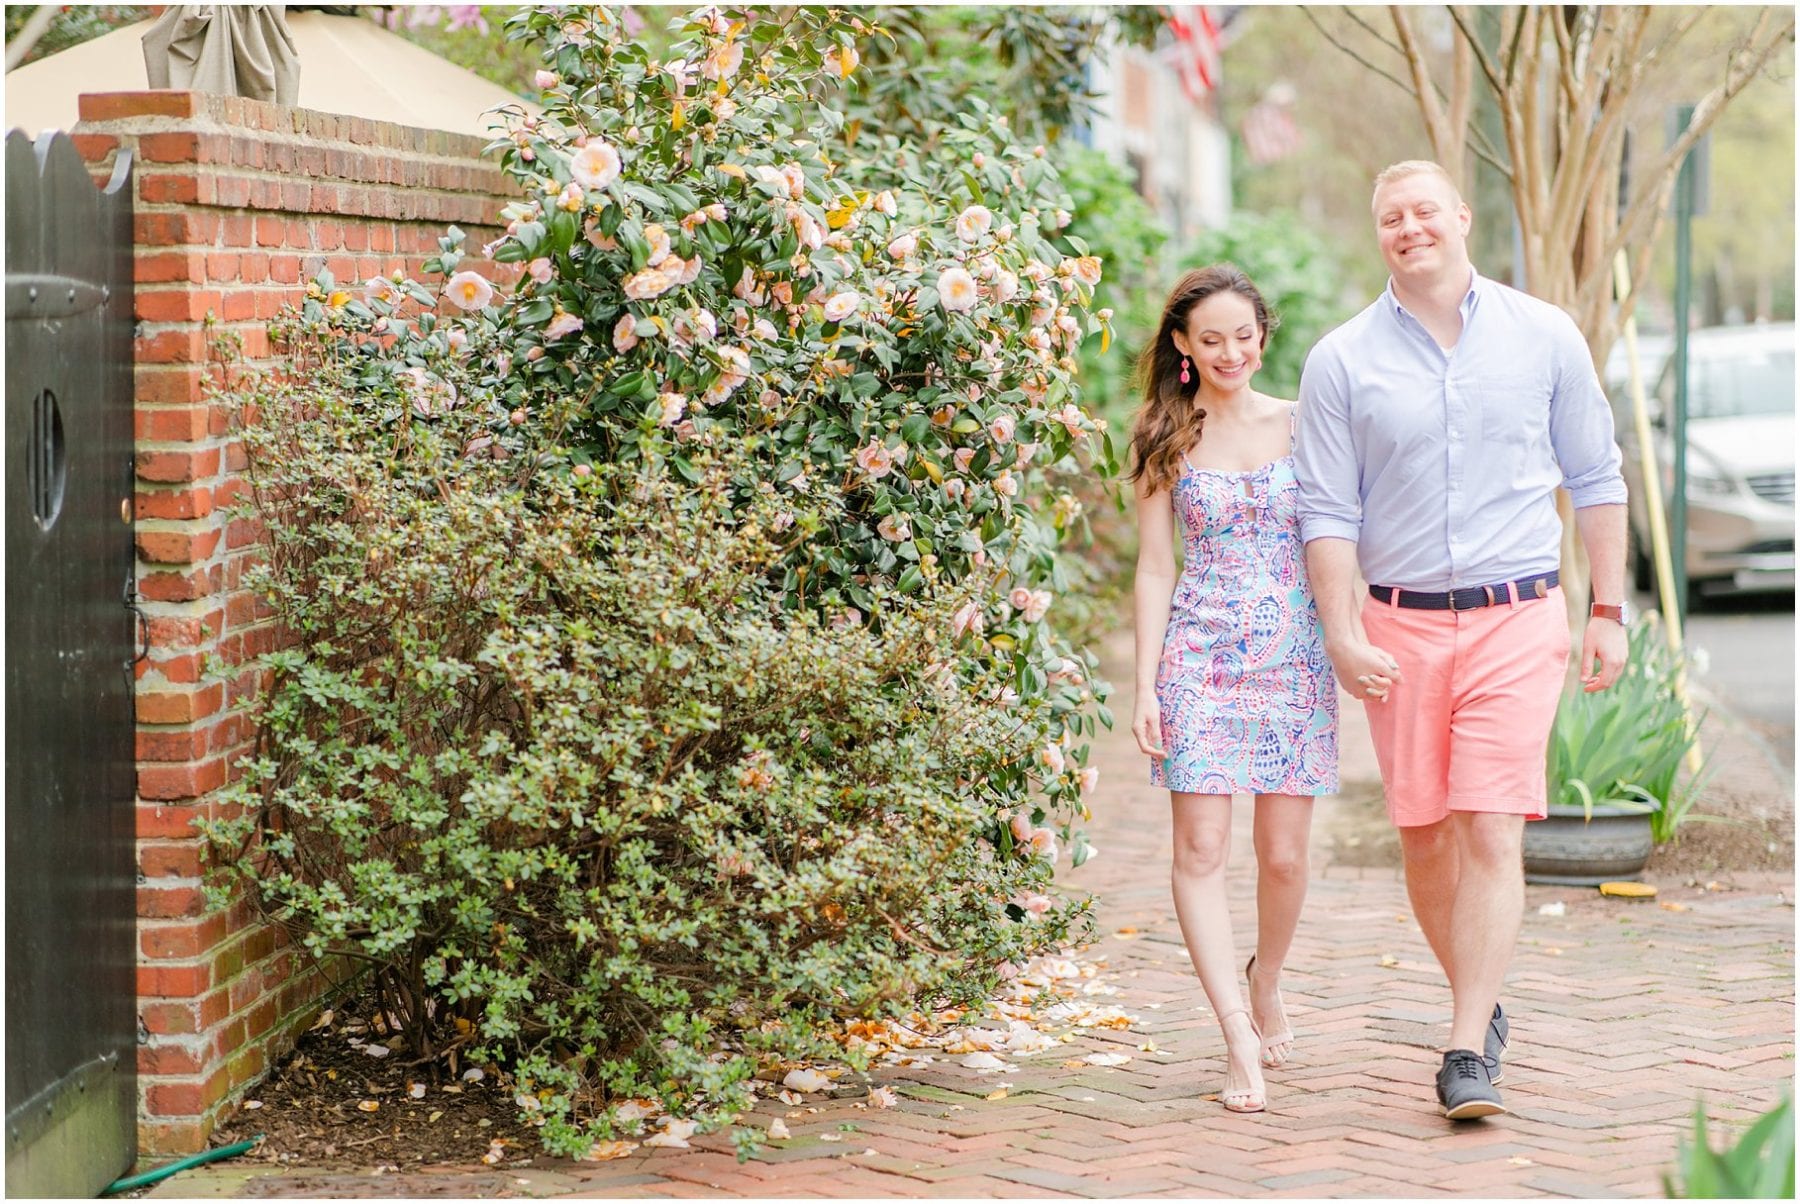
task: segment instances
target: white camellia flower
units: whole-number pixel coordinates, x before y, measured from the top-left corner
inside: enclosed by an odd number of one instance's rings
[[[958,216],[955,225],[958,238],[965,243],[973,243],[986,234],[992,225],[992,214],[985,206],[971,205]]]
[[[860,303],[860,295],[851,289],[836,293],[825,300],[823,307],[825,318],[830,321],[841,323],[855,313]]]
[[[905,517],[898,514],[890,514],[882,519],[878,526],[878,531],[884,539],[895,542],[904,542],[913,538],[910,526]]]
[[[936,285],[941,305],[947,310],[953,312],[967,312],[973,309],[978,299],[977,286],[972,274],[960,267],[950,267],[940,273]]]
[[[613,329],[612,340],[616,351],[621,354],[627,353],[637,346],[640,340],[636,332],[636,322],[633,316],[628,313],[621,316]]]
[[[466,311],[481,309],[491,302],[494,290],[490,282],[478,273],[466,270],[454,274],[446,284],[445,292],[453,304]]]
[[[605,188],[618,177],[622,164],[618,151],[608,143],[600,140],[590,140],[586,145],[580,148],[570,158],[570,173],[576,183],[589,190]]]

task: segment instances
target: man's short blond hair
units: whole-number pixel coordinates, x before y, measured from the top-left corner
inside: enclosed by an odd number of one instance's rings
[[[1449,186],[1459,205],[1464,203],[1458,185],[1444,167],[1432,160],[1414,159],[1394,163],[1381,170],[1375,177],[1371,197],[1371,213],[1374,214],[1376,198],[1384,187],[1398,180],[1418,174],[1431,174],[1440,178]]]

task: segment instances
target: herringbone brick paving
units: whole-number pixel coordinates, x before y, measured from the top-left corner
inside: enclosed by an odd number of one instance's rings
[[[598,1166],[540,1159],[527,1166],[372,1174],[216,1167],[167,1181],[154,1195],[704,1197],[1187,1197],[1657,1197],[1700,1096],[1718,1127],[1732,1130],[1773,1105],[1794,1078],[1792,878],[1743,878],[1721,892],[1665,883],[1660,901],[1612,900],[1574,888],[1528,888],[1524,929],[1505,995],[1514,1026],[1504,1093],[1513,1115],[1458,1126],[1439,1117],[1430,1087],[1449,1019],[1449,994],[1410,913],[1398,871],[1325,865],[1326,800],[1319,803],[1313,884],[1283,991],[1298,1037],[1294,1064],[1268,1074],[1269,1112],[1251,1117],[1226,1113],[1213,1098],[1224,1076],[1222,1039],[1189,966],[1168,900],[1167,795],[1152,788],[1128,733],[1116,731],[1099,743],[1102,793],[1090,831],[1100,856],[1063,876],[1069,888],[1098,893],[1101,940],[1082,954],[1117,993],[1103,997],[1138,1019],[1130,1031],[1085,1030],[1074,1041],[987,1075],[962,1068],[954,1057],[876,1075],[901,1096],[894,1110],[869,1110],[858,1088],[788,1120],[793,1136],[741,1164],[722,1138],[696,1138],[693,1150],[649,1149]],[[1240,803],[1232,903],[1243,954],[1254,935],[1248,803]],[[1345,791],[1378,789],[1359,707],[1345,700]],[[1128,639],[1108,644],[1112,681],[1129,682]],[[1064,1064],[1097,1050],[1130,1055],[1116,1068]],[[1539,914],[1540,904],[1564,901],[1562,917]],[[792,1110],[766,1100],[767,1120]],[[1005,1099],[984,1098],[1007,1082]]]

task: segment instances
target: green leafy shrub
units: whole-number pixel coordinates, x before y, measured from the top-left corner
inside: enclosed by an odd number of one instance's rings
[[[1791,1200],[1795,1198],[1795,1134],[1792,1096],[1787,1094],[1776,1108],[1762,1115],[1733,1145],[1722,1151],[1715,1151],[1709,1141],[1704,1103],[1696,1103],[1692,1138],[1681,1141],[1679,1157],[1681,1180],[1679,1185],[1665,1174],[1665,1189],[1670,1197],[1692,1199],[1770,1199]]]
[[[773,492],[733,496],[734,453],[699,455],[691,483],[661,462],[600,466],[581,476],[545,467],[529,433],[511,445],[493,442],[494,412],[468,403],[420,420],[398,397],[346,389],[329,353],[280,376],[239,379],[233,393],[259,414],[244,430],[254,513],[267,530],[269,561],[250,575],[292,643],[265,656],[259,747],[228,799],[243,811],[204,825],[220,853],[216,890],[242,883],[314,953],[363,960],[414,1055],[432,1059],[459,1045],[475,1060],[508,1062],[552,1149],[574,1155],[611,1130],[607,1101],[649,1095],[686,1114],[736,1105],[759,1056],[790,1058],[831,1048],[832,1021],[974,998],[995,982],[995,967],[1065,939],[1075,910],[1029,908],[1052,874],[1060,843],[1052,829],[995,811],[992,780],[1016,773],[1073,797],[1083,776],[1079,756],[1021,721],[1008,677],[958,661],[960,595],[883,597],[880,629],[786,607],[774,569],[793,546],[826,530],[844,501],[824,486],[797,510]]]
[[[418,1057],[458,1048],[512,1065],[553,1149],[569,1154],[612,1128],[614,1100],[652,1093],[687,1114],[733,1107],[756,1060],[822,1048],[834,1019],[973,997],[1009,961],[1057,943],[1081,908],[1047,911],[1041,890],[1063,848],[1078,866],[1091,852],[1078,825],[1096,778],[1083,741],[1109,720],[1092,667],[1053,626],[1071,579],[1058,547],[1079,516],[1068,483],[1114,465],[1104,430],[1080,406],[1073,376],[1101,266],[1073,237],[1059,250],[1055,167],[983,109],[966,114],[932,157],[831,157],[841,115],[819,102],[855,73],[861,18],[806,8],[777,21],[743,10],[701,10],[671,23],[672,60],[653,61],[604,8],[522,11],[511,31],[544,42],[545,113],[495,145],[523,192],[487,256],[521,266],[517,285],[498,287],[467,268],[463,235],[452,228],[420,279],[316,280],[286,334],[295,358],[280,372],[232,380],[269,562],[250,579],[293,642],[261,659],[270,685],[256,703],[260,746],[234,790],[245,811],[210,824],[222,893],[241,883],[314,951],[364,960]]]
[[[1654,612],[1642,615],[1629,630],[1629,660],[1612,688],[1590,694],[1572,688],[1561,699],[1548,746],[1547,767],[1550,800],[1553,805],[1582,808],[1590,817],[1594,806],[1607,804],[1650,813],[1653,837],[1659,844],[1672,839],[1679,825],[1688,819],[1698,791],[1698,779],[1678,785],[1682,763],[1697,740],[1702,715],[1691,725],[1676,686],[1680,662],[1664,638]]]

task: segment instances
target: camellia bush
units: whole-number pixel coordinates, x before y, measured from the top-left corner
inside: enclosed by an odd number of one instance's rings
[[[833,10],[701,11],[676,20],[675,58],[653,62],[603,7],[522,12],[513,30],[544,45],[544,109],[494,146],[522,193],[484,257],[519,268],[506,287],[471,269],[462,233],[451,229],[421,279],[317,280],[283,335],[291,357],[276,370],[231,375],[268,562],[252,576],[291,642],[266,657],[257,751],[233,790],[242,812],[210,824],[222,893],[242,884],[314,952],[363,961],[414,1055],[506,1063],[553,1150],[576,1155],[620,1125],[619,1102],[653,1095],[679,1114],[728,1115],[760,1063],[828,1049],[836,1021],[976,998],[1017,961],[1066,940],[1084,911],[1044,893],[1057,862],[1092,855],[1079,824],[1097,779],[1084,741],[1108,721],[1090,660],[1056,635],[1060,540],[1077,518],[1070,483],[1114,468],[1111,441],[1080,404],[1073,374],[1083,337],[1108,332],[1089,308],[1101,263],[1055,246],[1067,199],[1039,148],[1014,145],[1002,120],[973,115],[928,158],[831,156],[847,135],[825,98],[853,83],[866,23]]]

